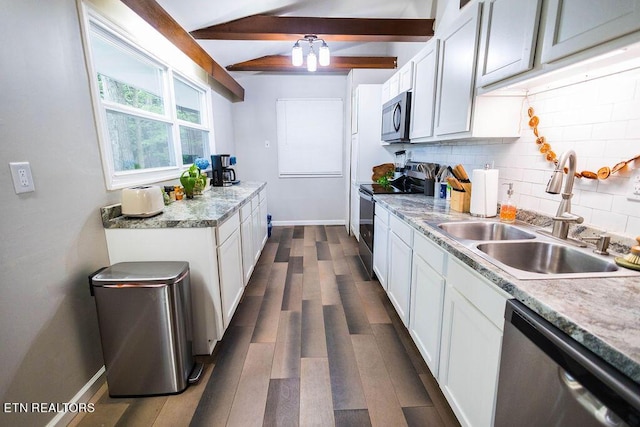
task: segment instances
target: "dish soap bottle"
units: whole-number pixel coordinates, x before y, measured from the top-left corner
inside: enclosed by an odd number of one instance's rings
[[[501,203],[500,212],[500,221],[506,223],[511,223],[515,222],[517,209],[512,199],[513,192],[513,183],[506,183],[502,185],[508,185],[509,187],[507,191],[507,198]]]

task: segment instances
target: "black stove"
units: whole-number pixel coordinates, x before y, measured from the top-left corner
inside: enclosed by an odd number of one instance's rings
[[[403,176],[385,185],[375,183],[369,184],[361,184],[360,189],[364,192],[370,195],[381,194],[411,194],[424,193],[424,181],[406,176]]]

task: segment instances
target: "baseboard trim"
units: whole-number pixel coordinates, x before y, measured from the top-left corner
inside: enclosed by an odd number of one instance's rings
[[[104,364],[97,372],[72,398],[68,403],[72,404],[83,403],[88,403],[91,398],[95,395],[104,382],[105,370]],[[71,421],[78,413],[67,412],[59,412],[45,427],[65,426],[68,425]]]
[[[288,226],[309,225],[344,225],[346,220],[292,220],[288,221],[286,220],[284,221],[272,221],[273,226]]]

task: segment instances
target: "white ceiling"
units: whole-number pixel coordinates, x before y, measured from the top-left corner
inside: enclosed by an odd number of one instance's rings
[[[281,16],[379,18],[435,18],[435,0],[259,0],[234,0],[230,1],[210,0],[156,0],[186,31],[191,31],[209,26],[227,22],[244,17],[259,14],[267,14]],[[273,41],[197,40],[215,61],[224,67],[233,64],[267,55],[289,55],[294,42]],[[389,43],[358,43],[332,42],[330,46],[332,54],[360,56],[371,55],[388,55]]]

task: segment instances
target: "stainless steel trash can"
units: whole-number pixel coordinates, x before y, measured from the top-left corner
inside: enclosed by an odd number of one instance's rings
[[[192,334],[189,266],[187,262],[125,262],[115,264],[90,275],[91,290],[96,303],[109,395],[113,397],[171,394],[182,392],[188,385],[190,374],[194,366],[191,347]]]

